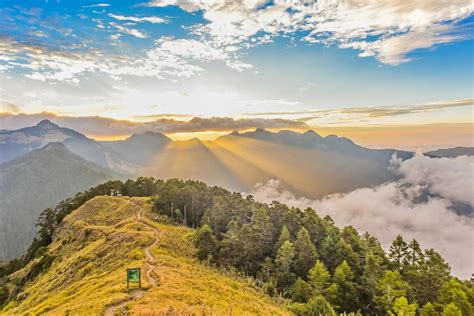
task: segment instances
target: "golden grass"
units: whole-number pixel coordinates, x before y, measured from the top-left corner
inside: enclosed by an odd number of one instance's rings
[[[193,231],[188,228],[160,224],[151,219],[151,204],[147,198],[125,198],[97,197],[84,205],[66,218],[54,241],[49,247],[50,254],[56,257],[50,269],[24,288],[17,302],[11,302],[0,314],[5,315],[29,314],[68,315],[101,315],[107,305],[125,301],[131,315],[165,315],[172,310],[172,315],[282,315],[288,312],[254,287],[248,280],[224,273],[196,261],[192,241]],[[138,209],[142,209],[142,218],[148,225],[158,228],[160,235],[160,241],[152,250],[156,260],[155,274],[158,280],[158,287],[152,289],[145,276],[147,262],[142,248],[153,243],[153,230],[136,220]],[[146,291],[143,296],[132,300],[126,289],[125,275],[126,267],[142,267],[142,284]],[[12,275],[12,283],[26,273],[28,266]]]

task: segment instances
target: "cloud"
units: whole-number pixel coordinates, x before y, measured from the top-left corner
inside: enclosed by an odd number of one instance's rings
[[[183,117],[182,114],[166,114],[165,117],[158,117],[156,120],[143,122],[135,122],[95,116],[83,117],[61,116],[46,112],[34,114],[13,114],[8,112],[0,113],[0,126],[12,130],[34,125],[44,119],[49,119],[57,124],[61,126],[70,128],[87,135],[91,135],[99,137],[122,136],[127,136],[133,133],[141,133],[147,131],[158,132],[168,134],[177,133],[206,132],[204,131],[223,132],[235,130],[241,131],[256,128],[279,129],[310,129],[305,123],[291,120],[281,119],[263,119],[259,118],[251,119],[236,119],[228,117],[212,117],[208,118],[194,117],[189,120],[178,120],[168,117]]]
[[[2,112],[19,113],[21,110],[19,106],[15,104],[10,103],[5,101],[0,101],[0,113]]]
[[[247,69],[249,69],[253,68],[253,65],[246,63],[243,62],[239,60],[234,60],[236,61],[228,61],[227,60],[226,65],[232,69],[237,70],[235,71],[241,72]]]
[[[172,0],[153,0],[147,5],[161,7],[175,5],[189,12],[201,11],[208,23],[194,26],[194,33],[220,46],[232,45],[246,48],[269,42],[276,36],[283,34],[293,36],[296,32],[307,33],[301,41],[312,44],[337,45],[342,48],[350,48],[360,50],[360,57],[374,56],[382,63],[396,65],[413,59],[407,56],[415,50],[430,48],[437,45],[450,43],[466,39],[469,33],[458,26],[459,21],[471,15],[474,10],[474,6],[471,0],[437,1],[424,0],[418,1],[392,0],[332,1],[274,1],[270,3],[264,0],[248,1],[224,1],[220,0],[198,1]]]
[[[425,248],[434,248],[442,254],[450,264],[456,276],[467,279],[471,276],[473,264],[473,237],[474,221],[472,192],[474,187],[474,157],[466,157],[433,159],[419,155],[405,161],[395,161],[394,169],[401,177],[400,181],[388,183],[371,188],[361,188],[345,194],[334,194],[320,200],[311,200],[304,198],[298,198],[290,192],[282,190],[277,180],[272,180],[265,184],[259,184],[252,193],[257,200],[264,202],[276,200],[301,208],[312,207],[322,215],[330,215],[339,226],[352,225],[361,233],[367,231],[379,238],[386,250],[396,235],[401,234],[406,239],[416,238]],[[467,204],[471,215],[458,215],[453,209],[459,202]]]
[[[107,3],[97,3],[99,4],[95,4],[83,6],[81,7],[85,8],[89,8],[104,7],[108,7],[111,5]]]
[[[146,56],[118,55],[110,55],[105,58],[102,52],[91,48],[86,51],[64,47],[59,48],[39,43],[34,44],[20,43],[10,37],[0,37],[0,58],[9,64],[32,71],[24,76],[31,79],[43,81],[50,80],[63,81],[74,84],[80,81],[79,76],[87,72],[99,71],[109,75],[115,79],[125,76],[152,77],[162,79],[166,77],[187,78],[205,70],[191,63],[190,58],[209,60],[216,58],[222,58],[222,52],[195,41],[178,40],[174,41],[170,39],[157,42],[157,46],[146,51]],[[122,32],[141,38],[148,36],[137,30],[124,27],[112,22],[110,24]]]
[[[438,46],[465,40],[471,37],[472,24],[462,22],[474,12],[474,4],[469,0],[437,1],[424,0],[416,1],[395,0],[327,1],[284,0],[270,1],[261,0],[249,1],[238,0],[234,1],[214,0],[198,1],[176,0],[154,0],[145,4],[150,7],[163,7],[174,5],[193,14],[201,13],[204,22],[182,27],[186,33],[182,38],[162,37],[156,41],[151,34],[130,25],[140,23],[168,23],[167,19],[156,16],[134,16],[109,13],[108,17],[117,20],[108,24],[97,18],[91,32],[100,37],[104,31],[113,46],[127,47],[127,40],[117,41],[118,37],[125,34],[142,39],[148,39],[146,49],[117,56],[115,48],[109,50],[85,37],[79,31],[91,26],[82,21],[77,30],[63,27],[64,18],[57,14],[42,18],[42,9],[19,8],[20,14],[9,16],[12,20],[6,24],[12,30],[16,30],[16,19],[26,19],[36,29],[23,32],[10,32],[16,36],[5,41],[5,37],[0,38],[0,57],[6,56],[10,60],[1,60],[0,71],[8,72],[15,68],[29,71],[23,72],[27,78],[43,81],[54,80],[77,84],[85,72],[102,72],[117,80],[129,75],[164,79],[189,78],[205,71],[200,62],[221,61],[231,69],[240,72],[254,68],[242,59],[247,49],[271,42],[280,35],[310,45],[329,45],[358,50],[361,57],[375,57],[382,63],[394,65],[413,60],[412,53],[420,49],[432,49]],[[108,7],[109,3],[97,3],[83,7]],[[59,32],[63,37],[59,40],[52,35]],[[96,14],[108,14],[103,11]],[[112,30],[119,34],[111,34]]]
[[[137,29],[126,27],[114,22],[110,22],[109,25],[110,25],[118,30],[123,33],[127,34],[143,39],[148,38],[148,35],[145,33]]]
[[[170,22],[166,19],[160,17],[152,16],[144,17],[126,16],[111,14],[110,12],[109,16],[117,20],[122,21],[130,21],[138,23],[144,22],[148,22],[154,24],[160,24],[166,23]]]
[[[450,100],[426,103],[415,105],[381,106],[352,107],[346,108],[323,110],[286,111],[278,112],[267,112],[245,113],[245,115],[252,116],[289,116],[312,115],[309,117],[302,118],[307,121],[317,118],[331,117],[335,119],[335,123],[341,123],[349,121],[365,120],[383,117],[389,117],[401,115],[423,113],[437,111],[445,109],[457,107],[472,106],[474,105],[474,99],[462,99],[460,100]]]

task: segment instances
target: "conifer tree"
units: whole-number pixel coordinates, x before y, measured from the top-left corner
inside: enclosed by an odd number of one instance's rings
[[[200,260],[211,260],[213,256],[217,255],[217,242],[213,234],[212,229],[208,225],[204,225],[198,230],[196,234],[195,243],[197,250],[197,255]]]
[[[406,243],[401,235],[397,235],[395,239],[393,241],[391,247],[390,245],[389,257],[391,260],[394,266],[398,271],[402,271],[404,267],[405,267],[407,263],[407,259],[408,251],[409,251],[407,243]]]
[[[308,277],[309,284],[312,286],[313,295],[325,295],[327,289],[329,285],[330,275],[325,266],[321,261],[317,260],[314,266],[310,269]]]
[[[386,270],[384,273],[383,278],[378,281],[377,286],[377,294],[374,299],[379,309],[386,312],[391,309],[396,299],[400,297],[406,297],[409,289],[407,282],[403,280],[401,275],[398,271],[394,271]]]
[[[419,311],[419,316],[438,316],[439,314],[436,310],[432,303],[426,303]]]
[[[288,240],[283,243],[279,249],[275,260],[275,264],[277,275],[277,284],[280,289],[288,289],[294,281],[294,275],[291,270],[293,264],[295,253],[294,245]]]
[[[359,305],[358,294],[355,282],[354,281],[354,275],[351,269],[346,260],[343,261],[336,269],[333,276],[333,282],[328,290],[330,299],[330,301],[336,309],[340,312],[349,312],[356,311]]]
[[[295,254],[294,269],[296,274],[300,277],[305,278],[307,275],[309,270],[314,264],[317,258],[317,254],[315,246],[312,243],[308,232],[303,226],[298,233],[295,243]]]
[[[403,296],[398,298],[397,298],[394,303],[393,310],[395,313],[390,312],[389,310],[389,315],[406,316],[415,316],[416,314],[416,305],[414,304],[409,304],[407,299]]]
[[[432,249],[429,249],[424,251],[424,259],[419,268],[420,272],[417,276],[416,280],[412,284],[418,303],[423,305],[429,302],[435,302],[437,297],[437,293],[445,282],[449,280],[450,276],[450,265],[443,259],[441,255]]]
[[[298,278],[294,284],[293,283],[291,297],[294,302],[305,303],[312,297],[312,289],[310,285],[301,278],[299,276]]]
[[[454,303],[450,303],[450,304],[444,306],[442,316],[463,316],[462,312],[461,311]]]
[[[422,262],[424,258],[423,252],[420,245],[416,239],[413,239],[408,245],[408,249],[407,258],[408,264],[412,267],[418,267]]]

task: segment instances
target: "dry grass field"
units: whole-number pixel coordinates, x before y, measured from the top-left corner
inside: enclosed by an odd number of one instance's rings
[[[132,315],[281,315],[288,314],[283,305],[278,304],[256,288],[250,280],[210,267],[198,262],[193,255],[195,250],[192,241],[193,231],[189,228],[160,224],[153,219],[150,201],[144,198],[96,197],[67,217],[58,232],[53,243],[48,247],[49,254],[55,257],[52,265],[46,273],[40,274],[34,283],[26,284],[17,301],[9,303],[0,314],[5,315],[29,314],[68,315],[100,315],[107,311],[119,315],[125,312]],[[126,271],[127,267],[142,267],[142,291],[126,290]],[[147,267],[147,260],[144,251],[147,246],[155,259],[152,276],[157,283],[157,287],[152,287],[145,274]],[[9,284],[13,284],[29,271],[32,263],[10,277]],[[158,232],[158,242],[152,247],[155,237],[155,228]],[[140,211],[141,219],[137,217]]]

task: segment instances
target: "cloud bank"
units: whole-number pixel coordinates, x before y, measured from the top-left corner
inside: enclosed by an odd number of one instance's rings
[[[235,130],[241,131],[255,128],[278,129],[310,129],[310,127],[303,122],[286,119],[276,119],[250,118],[236,119],[228,117],[212,117],[208,118],[194,117],[189,120],[179,120],[172,118],[159,118],[155,120],[147,122],[136,122],[125,120],[119,120],[96,116],[81,117],[61,116],[46,112],[34,114],[15,114],[8,112],[0,112],[0,126],[4,129],[12,130],[35,125],[40,121],[44,119],[48,119],[61,126],[71,128],[86,135],[97,137],[126,136],[135,133],[141,133],[150,131],[168,134],[179,133],[204,132],[210,131],[215,132],[223,132]],[[171,113],[168,117],[174,117]],[[183,115],[176,115],[180,117]]]
[[[371,188],[362,188],[348,193],[331,195],[321,200],[311,200],[304,198],[298,198],[290,192],[282,190],[277,180],[272,180],[265,184],[258,184],[253,193],[256,199],[265,202],[278,201],[301,208],[312,207],[323,215],[330,215],[338,225],[352,225],[361,233],[367,231],[379,238],[383,246],[387,249],[396,235],[401,234],[407,239],[415,238],[426,248],[434,248],[442,254],[450,264],[455,275],[468,280],[473,270],[474,254],[474,215],[472,211],[474,204],[474,157],[441,158],[435,159],[419,155],[405,161],[393,160],[393,171],[401,176],[400,180]],[[453,209],[457,203],[463,203],[469,210],[467,215],[458,215]]]

